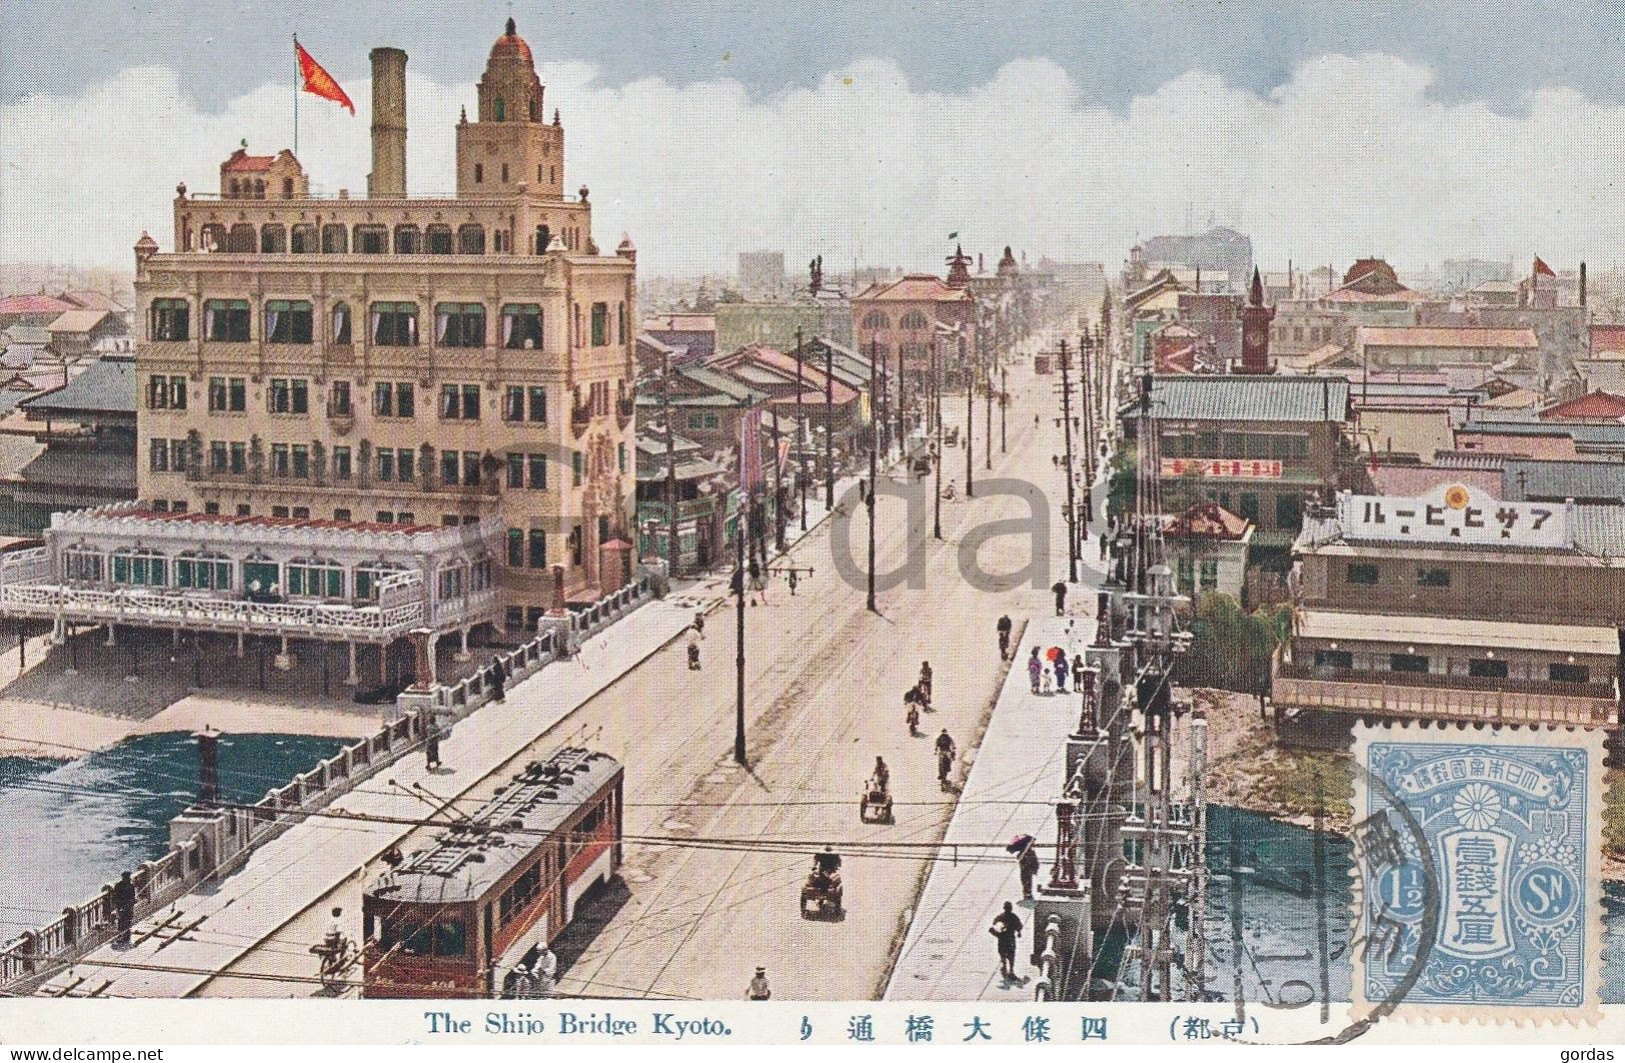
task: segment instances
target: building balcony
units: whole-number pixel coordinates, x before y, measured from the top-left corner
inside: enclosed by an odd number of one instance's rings
[[[1491,679],[1418,673],[1357,671],[1284,662],[1278,664],[1272,684],[1272,698],[1277,707],[1331,711],[1364,715],[1503,724],[1558,724],[1589,727],[1614,726],[1618,715],[1618,683],[1571,683],[1510,679]]]

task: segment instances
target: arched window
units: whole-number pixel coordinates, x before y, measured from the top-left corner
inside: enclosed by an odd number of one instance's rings
[[[330,223],[323,226],[322,233],[322,254],[347,254],[349,249],[348,229],[344,224],[336,223]]]
[[[395,227],[394,234],[394,254],[421,254],[421,232],[416,224],[402,224]]]
[[[352,345],[352,330],[351,309],[345,301],[338,301],[331,308],[331,323],[330,342],[335,345]]]
[[[357,600],[372,601],[378,599],[379,583],[390,576],[406,570],[404,566],[395,563],[378,560],[358,566],[354,569],[354,596]]]
[[[505,100],[499,96],[494,102],[494,117],[496,121],[504,121],[506,113]]]
[[[285,227],[281,224],[272,223],[262,226],[260,233],[260,253],[281,253],[287,250],[287,235]]]
[[[64,551],[63,556],[65,576],[70,582],[101,583],[105,581],[105,557],[101,552],[87,547],[73,547]]]
[[[318,232],[315,225],[307,223],[302,223],[292,226],[291,233],[290,248],[293,254],[300,254],[317,253],[319,246]]]
[[[549,226],[544,224],[536,226],[535,237],[535,253],[539,255],[544,254],[547,250],[552,238]]]
[[[528,102],[529,121],[534,122],[539,121],[538,112],[539,114],[538,101],[532,98]]]
[[[112,583],[134,586],[168,587],[168,561],[165,555],[143,549],[126,548],[115,551],[112,558]]]
[[[359,254],[381,255],[388,253],[389,231],[383,224],[359,224],[354,226],[353,245],[355,252]]]
[[[175,562],[176,586],[185,589],[230,590],[232,585],[232,563],[224,554],[204,552],[192,552],[180,555]]]
[[[458,253],[465,255],[485,255],[485,231],[482,225],[472,223],[461,225],[458,232]]]
[[[257,179],[254,184],[255,198],[264,199],[266,188],[264,179]]]
[[[226,250],[231,253],[253,253],[256,248],[256,233],[254,225],[247,223],[237,223],[232,226],[227,236],[226,243]]]
[[[923,330],[930,326],[928,319],[922,311],[916,309],[910,311],[903,315],[899,322],[899,328],[906,330]]]
[[[289,563],[285,566],[286,594],[292,596],[339,598],[344,596],[344,570],[335,560],[301,559]]]
[[[453,234],[450,226],[442,224],[430,224],[426,230],[426,249],[428,254],[452,254],[455,250],[455,243]]]
[[[890,318],[880,310],[872,310],[862,319],[862,326],[867,329],[890,329]]]
[[[225,251],[227,241],[225,225],[217,223],[206,223],[200,227],[200,249],[209,252]]]

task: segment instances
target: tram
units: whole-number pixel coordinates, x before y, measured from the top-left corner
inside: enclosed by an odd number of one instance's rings
[[[622,862],[623,767],[603,752],[568,746],[545,761],[531,762],[473,814],[452,824],[429,845],[406,856],[398,866],[368,885],[363,894],[363,996],[369,998],[492,998],[500,996],[506,975],[552,942],[569,925],[585,892],[614,878]]]

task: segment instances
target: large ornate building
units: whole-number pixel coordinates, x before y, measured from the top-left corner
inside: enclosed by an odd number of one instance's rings
[[[406,191],[405,53],[387,47],[373,50],[373,166],[366,197],[317,197],[292,152],[257,157],[238,150],[222,167],[218,195],[176,191],[172,251],[144,234],[136,249],[140,334],[137,344],[139,502],[118,520],[82,521],[61,529],[48,545],[58,583],[142,584],[142,601],[166,592],[312,601],[363,609],[376,605],[379,584],[369,560],[420,571],[424,621],[446,635],[488,623],[529,630],[542,613],[612,592],[630,577],[629,524],[634,505],[635,253],[629,239],[607,256],[593,242],[588,188],[564,196],[564,132],[556,109],[548,119],[530,48],[511,20],[493,45],[478,91],[477,119],[458,122],[456,198],[411,198]],[[202,546],[221,564],[204,584],[183,582],[175,557],[135,569],[110,555],[161,541],[188,553],[173,533],[180,527],[235,526]],[[60,560],[69,550],[108,554],[108,563],[66,571]],[[125,601],[120,620],[142,623],[141,601]],[[464,529],[457,541],[425,533],[452,525]],[[276,541],[276,550],[259,548],[256,528]]]

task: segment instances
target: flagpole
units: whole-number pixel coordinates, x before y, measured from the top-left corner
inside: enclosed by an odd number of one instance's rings
[[[296,76],[294,84],[293,129],[293,153],[296,158],[298,154],[299,128],[299,100],[302,77],[302,69],[298,57],[298,49],[297,34],[295,33],[292,38],[295,45],[295,56]]]

